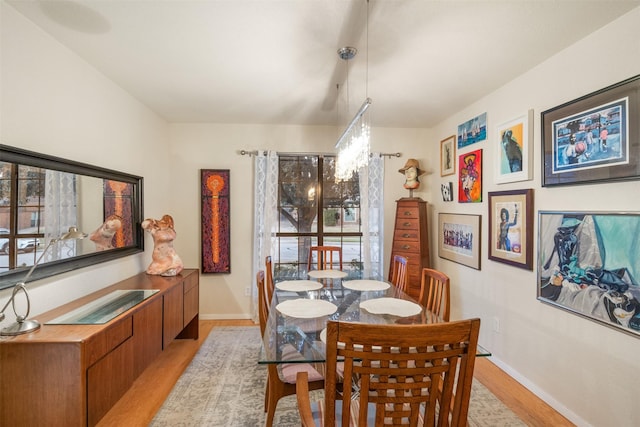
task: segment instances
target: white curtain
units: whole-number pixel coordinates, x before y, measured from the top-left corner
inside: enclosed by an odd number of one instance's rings
[[[266,256],[271,255],[275,240],[275,234],[277,230],[278,213],[277,208],[278,180],[278,153],[271,151],[267,152],[261,151],[255,157],[254,170],[254,227],[253,240],[254,244],[252,269],[251,300],[251,316],[254,321],[258,322],[258,300],[257,287],[255,283],[257,272],[264,269]]]
[[[363,238],[363,278],[374,278],[383,281],[383,271],[384,225],[384,211],[383,207],[384,197],[383,191],[384,175],[384,162],[382,156],[378,153],[372,153],[368,166],[359,170],[360,201]]]
[[[51,170],[47,169],[45,176],[45,195],[44,218],[45,240],[47,244],[53,239],[55,239],[68,232],[69,228],[77,226],[77,200],[76,179],[75,174]],[[72,239],[58,242],[46,253],[43,261],[51,261],[68,258],[76,255],[76,240]]]

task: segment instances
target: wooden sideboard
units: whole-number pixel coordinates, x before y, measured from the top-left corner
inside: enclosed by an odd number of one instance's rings
[[[199,303],[199,274],[197,269],[185,269],[180,275],[173,277],[152,276],[142,273],[36,317],[42,324],[41,329],[33,333],[0,339],[0,426],[94,426],[120,398],[150,363],[176,338],[198,339]],[[122,289],[158,290],[158,292],[104,324],[46,324],[54,319],[110,293]]]
[[[407,293],[417,299],[420,292],[422,268],[430,266],[430,259],[427,216],[427,203],[419,198],[402,198],[396,201],[397,206],[389,273],[389,280],[391,280],[394,256],[399,255],[407,258],[407,270],[408,280]]]

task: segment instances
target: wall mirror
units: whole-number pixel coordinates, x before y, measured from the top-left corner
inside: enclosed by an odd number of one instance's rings
[[[67,160],[0,144],[0,289],[11,287],[22,280],[32,266],[39,262],[29,281],[35,280],[137,253],[144,250],[144,238],[141,225],[143,219],[142,200],[144,178],[86,164]],[[58,240],[49,245],[52,239],[57,239],[68,231],[69,227],[75,227],[89,235],[83,240]]]

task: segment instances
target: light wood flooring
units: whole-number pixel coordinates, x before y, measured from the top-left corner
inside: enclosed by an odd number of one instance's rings
[[[143,427],[148,425],[161,406],[174,385],[212,329],[217,326],[255,326],[251,320],[200,320],[200,340],[176,340],[146,369],[129,390],[105,416],[97,426],[102,427],[119,427],[123,426],[134,427]],[[487,358],[477,358],[474,377],[499,398],[529,426],[548,426],[561,427],[574,425],[492,363]]]

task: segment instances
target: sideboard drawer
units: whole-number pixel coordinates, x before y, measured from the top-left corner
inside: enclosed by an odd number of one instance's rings
[[[86,351],[87,362],[88,367],[92,365],[127,339],[133,335],[133,327],[132,316],[129,315],[108,328],[104,332],[93,336],[87,340]]]

